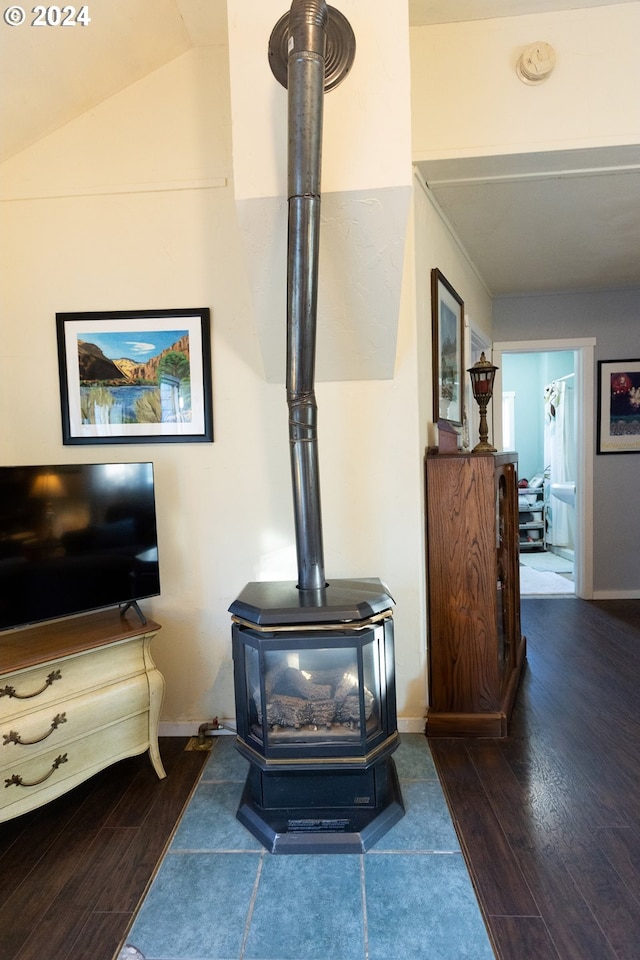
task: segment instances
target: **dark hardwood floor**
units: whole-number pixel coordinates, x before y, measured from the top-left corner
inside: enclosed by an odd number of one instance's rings
[[[640,601],[585,602],[571,598],[523,599],[523,629],[528,639],[528,663],[517,699],[510,735],[506,740],[433,739],[429,741],[499,960],[638,960],[640,948]],[[160,747],[169,778],[159,783],[146,756],[121,762],[43,809],[0,826],[0,960],[112,960],[196,781],[207,753],[185,752],[183,739],[164,739]]]
[[[499,960],[638,960],[640,956],[640,601],[591,602],[556,597],[522,599],[523,631],[528,639],[528,661],[517,700],[509,737],[504,740],[443,739],[429,741],[480,902]]]
[[[38,810],[0,825],[0,960],[112,960],[118,949],[209,753],[185,750],[186,738],[160,739],[160,750],[168,777],[159,781],[146,754],[117,763],[69,793]]]

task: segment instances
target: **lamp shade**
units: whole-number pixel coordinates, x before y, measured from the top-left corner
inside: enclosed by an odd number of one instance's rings
[[[65,495],[64,485],[60,476],[53,472],[47,471],[37,475],[34,480],[30,490],[30,496],[43,499],[49,500],[61,497]]]
[[[468,371],[471,379],[473,395],[476,400],[483,399],[490,400],[492,396],[495,374],[498,368],[487,360],[483,351],[480,358]]]

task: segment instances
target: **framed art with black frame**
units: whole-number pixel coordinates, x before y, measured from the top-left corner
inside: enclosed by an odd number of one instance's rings
[[[432,332],[433,350],[433,421],[444,420],[461,427],[463,420],[463,386],[464,302],[438,268],[434,268],[431,273]]]
[[[615,454],[640,452],[640,360],[623,360],[598,361],[598,427],[597,454]]]
[[[211,373],[210,318],[209,308],[135,311],[56,313],[63,444],[109,444],[213,441]]]

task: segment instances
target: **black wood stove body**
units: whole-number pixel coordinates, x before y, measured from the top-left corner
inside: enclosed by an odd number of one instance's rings
[[[251,763],[237,817],[271,853],[359,853],[368,849],[403,816],[404,811],[392,754],[399,742],[396,717],[392,599],[380,580],[338,580],[321,590],[321,597],[305,595],[293,582],[250,582],[231,606],[238,750]]]

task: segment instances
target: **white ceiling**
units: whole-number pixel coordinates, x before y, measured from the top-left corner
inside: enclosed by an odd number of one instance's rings
[[[23,25],[12,27],[0,22],[0,67],[2,83],[0,87],[0,162],[11,156],[182,54],[191,47],[227,42],[226,0],[95,0],[86,4],[92,19],[88,26],[60,27],[30,27],[31,13]]]
[[[610,153],[588,158],[565,156],[562,171],[538,169],[525,158],[520,169],[482,170],[459,163],[421,165],[421,170],[445,213],[493,295],[640,286],[640,149],[627,151],[624,157]],[[64,29],[0,24],[0,163],[194,46],[227,43],[226,0],[94,0],[88,4],[91,24]],[[573,9],[634,0],[408,0],[411,25]],[[612,171],[624,162],[624,172]]]
[[[438,203],[494,297],[512,294],[596,290],[640,286],[640,147],[591,151],[578,151],[486,161],[421,163],[417,164]]]
[[[408,0],[411,25],[423,25],[446,22],[459,22],[473,20],[536,14],[610,5],[635,1],[633,0]]]

